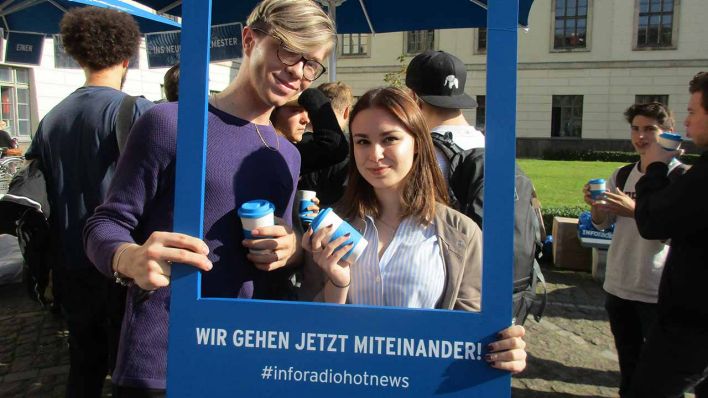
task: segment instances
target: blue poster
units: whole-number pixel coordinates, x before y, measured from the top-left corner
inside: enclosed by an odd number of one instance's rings
[[[40,65],[44,40],[44,35],[32,33],[21,33],[11,32],[8,37],[6,48],[5,62],[10,63],[14,63],[34,65]]]
[[[181,47],[181,31],[168,31],[170,32],[155,33],[146,35],[146,44],[149,68],[156,68],[169,67],[179,62]],[[232,23],[212,26],[211,33],[210,58],[210,62],[216,62],[236,59],[241,57],[242,53],[241,37],[242,23]]]
[[[201,297],[201,275],[195,268],[174,264],[172,270],[167,374],[167,390],[170,397],[463,397],[510,397],[510,374],[491,368],[484,360],[488,343],[496,339],[496,333],[510,325],[511,310],[513,243],[513,204],[515,136],[518,0],[498,0],[489,4],[489,38],[488,63],[496,66],[487,72],[487,86],[500,88],[490,92],[488,106],[488,135],[485,180],[494,182],[485,186],[485,213],[484,236],[484,269],[482,273],[482,312],[453,311]],[[174,231],[202,238],[205,184],[207,107],[211,23],[211,0],[183,0],[184,30],[182,76],[189,76],[180,86],[176,173]]]

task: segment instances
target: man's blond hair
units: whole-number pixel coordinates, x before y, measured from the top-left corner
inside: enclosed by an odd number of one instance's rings
[[[306,53],[326,47],[328,52],[332,50],[336,42],[336,32],[334,23],[318,4],[311,0],[264,0],[254,8],[247,20],[247,26],[262,30],[279,38],[288,49],[298,52]]]
[[[351,87],[345,83],[339,81],[337,82],[331,82],[320,84],[317,88],[325,94],[331,101],[332,108],[337,112],[341,114],[345,111],[345,109],[353,104],[353,97]]]

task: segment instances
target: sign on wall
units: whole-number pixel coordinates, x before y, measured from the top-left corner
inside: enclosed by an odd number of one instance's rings
[[[178,62],[180,58],[181,42],[181,31],[166,32],[146,34],[146,45],[148,57],[148,64],[149,68],[155,68],[170,67]],[[210,62],[226,61],[241,58],[242,54],[241,33],[242,27],[242,23],[233,23],[229,24],[217,25],[212,26],[211,34],[210,55]]]
[[[32,33],[22,33],[10,32],[7,41],[5,57],[5,62],[12,63],[35,65],[40,65],[44,40],[44,35]]]

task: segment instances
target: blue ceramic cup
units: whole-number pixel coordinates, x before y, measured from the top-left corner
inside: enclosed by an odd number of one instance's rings
[[[657,143],[663,148],[668,151],[673,151],[679,149],[680,145],[683,140],[681,135],[669,132],[662,132],[657,138]]]
[[[314,220],[315,216],[312,216],[313,212],[307,209],[307,208],[315,204],[313,200],[316,196],[316,192],[307,190],[298,190],[296,196],[298,203],[298,211],[299,217],[302,223],[306,224],[310,224]]]
[[[590,188],[590,195],[593,200],[599,200],[604,199],[606,188],[606,183],[605,179],[600,178],[596,179],[592,179],[587,182]]]
[[[266,200],[252,200],[242,204],[238,210],[238,214],[241,219],[245,239],[253,239],[252,230],[262,227],[270,226],[274,225],[274,214],[275,206],[270,202]],[[258,250],[250,249],[251,253],[257,253],[261,254],[270,253],[270,250]],[[266,237],[257,237],[261,239]]]
[[[322,227],[333,226],[334,232],[330,240],[335,240],[348,233],[351,236],[341,245],[337,249],[349,244],[353,244],[353,247],[341,258],[351,264],[353,264],[363,252],[368,243],[357,230],[348,223],[335,214],[331,208],[328,208],[320,211],[311,224],[312,231],[316,231]]]

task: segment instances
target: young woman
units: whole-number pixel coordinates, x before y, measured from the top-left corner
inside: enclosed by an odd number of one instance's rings
[[[437,166],[432,141],[420,112],[414,101],[404,91],[394,88],[382,88],[367,92],[355,105],[350,118],[351,146],[350,155],[354,162],[349,171],[349,184],[337,212],[360,231],[369,244],[353,267],[342,259],[352,245],[336,249],[347,240],[346,236],[330,241],[332,226],[322,227],[314,234],[311,229],[304,235],[302,243],[326,277],[319,287],[321,298],[328,302],[420,308],[456,309],[470,311],[480,311],[482,233],[474,222],[446,205],[448,199],[442,174]],[[496,368],[519,372],[525,367],[524,330],[520,325],[503,330],[499,341],[495,342],[487,359]]]

